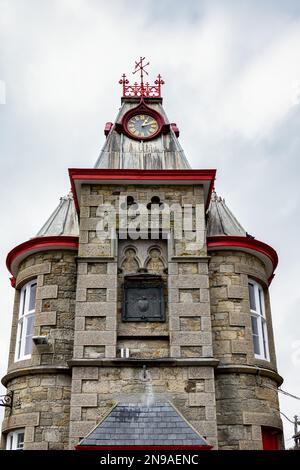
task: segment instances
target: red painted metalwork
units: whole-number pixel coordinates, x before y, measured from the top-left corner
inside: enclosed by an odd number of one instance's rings
[[[75,184],[76,181],[81,181],[91,180],[104,181],[111,180],[116,182],[122,181],[148,181],[152,183],[162,181],[178,182],[179,181],[195,181],[195,184],[199,184],[200,181],[209,181],[209,188],[208,197],[206,203],[206,208],[208,207],[215,179],[216,173],[216,169],[206,169],[202,170],[197,169],[155,170],[116,169],[108,169],[69,169],[69,174],[74,201],[76,209],[79,214],[79,206]]]
[[[20,256],[25,254],[25,253],[29,255],[31,251],[39,251],[58,248],[61,249],[72,249],[77,250],[79,244],[78,237],[72,236],[48,236],[46,237],[37,237],[29,240],[17,246],[10,251],[7,256],[6,263],[8,269],[11,273],[13,262]]]
[[[240,236],[228,236],[219,236],[207,237],[207,246],[208,250],[212,250],[215,248],[220,248],[237,247],[237,248],[253,250],[266,256],[270,259],[273,268],[273,272],[269,279],[269,284],[274,276],[274,272],[278,264],[278,256],[275,250],[270,246],[260,241],[253,238]]]
[[[13,275],[13,277],[10,277],[10,282],[12,287],[15,288],[16,284],[16,279]]]
[[[177,450],[210,450],[214,447],[210,445],[187,445],[167,446],[169,445],[163,446],[138,446],[140,445],[132,446],[86,446],[77,445],[74,449],[82,451],[89,450],[95,450],[99,451],[106,450],[112,450],[110,451],[117,450],[134,450],[132,451],[141,450],[172,450],[170,451]]]
[[[131,109],[126,113],[124,115],[120,123],[116,123],[115,128],[118,133],[123,133],[132,139],[140,141],[142,140],[145,141],[153,139],[157,137],[161,133],[166,133],[170,131],[170,125],[166,124],[161,114],[156,111],[148,106],[146,104],[142,98],[141,101],[135,108]],[[138,114],[146,114],[150,116],[156,120],[158,124],[158,128],[157,128],[156,132],[148,137],[144,137],[140,136],[140,137],[133,135],[128,129],[128,122],[131,118]]]
[[[262,438],[263,450],[279,450],[279,435],[278,430],[273,428],[267,427],[263,427],[261,428]]]
[[[171,123],[170,126],[174,133],[175,133],[176,137],[179,137],[180,132],[178,126],[177,128],[177,124],[175,123]]]
[[[108,122],[105,124],[104,133],[106,137],[107,137],[109,133],[113,126],[113,123],[112,122]]]
[[[122,86],[123,97],[161,97],[161,87],[164,83],[160,74],[152,85],[148,83],[149,82],[144,83],[144,73],[148,76],[148,72],[144,68],[149,65],[149,61],[147,64],[142,64],[146,57],[140,57],[140,60],[135,62],[135,69],[132,74],[134,74],[140,70],[140,85],[136,81],[134,84],[130,84],[125,74],[123,74],[119,82]]]

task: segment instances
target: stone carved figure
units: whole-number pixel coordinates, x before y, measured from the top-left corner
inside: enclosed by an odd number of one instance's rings
[[[153,274],[162,274],[164,270],[165,266],[163,260],[162,261],[161,250],[157,247],[153,248],[149,248],[149,255],[147,260],[146,261],[145,265],[148,273]]]
[[[121,267],[124,273],[135,273],[139,270],[139,265],[136,254],[136,250],[132,247],[130,247],[125,250],[124,256],[125,255],[121,265]]]

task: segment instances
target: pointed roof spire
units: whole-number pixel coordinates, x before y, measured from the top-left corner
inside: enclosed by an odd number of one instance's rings
[[[207,236],[221,236],[225,235],[232,236],[248,236],[245,230],[230,210],[225,203],[225,199],[218,196],[215,190],[213,190],[210,205],[208,211]]]
[[[52,214],[39,231],[36,236],[38,237],[55,236],[78,236],[79,232],[78,219],[75,207],[72,193],[70,192],[68,195],[60,198],[60,202]]]

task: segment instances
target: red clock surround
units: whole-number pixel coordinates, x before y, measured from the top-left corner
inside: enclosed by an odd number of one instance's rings
[[[162,115],[153,109],[146,105],[143,99],[140,104],[136,107],[126,112],[122,118],[121,122],[115,124],[115,128],[118,133],[123,133],[130,138],[134,140],[141,141],[147,141],[156,138],[159,134],[164,133],[168,133],[170,130],[170,124],[166,124],[164,119]],[[139,136],[141,137],[135,136],[129,132],[127,125],[129,121],[132,117],[139,114],[145,114],[150,116],[157,121],[158,125],[156,132],[151,135],[147,137]]]

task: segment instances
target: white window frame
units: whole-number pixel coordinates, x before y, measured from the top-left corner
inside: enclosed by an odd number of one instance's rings
[[[37,279],[34,279],[23,286],[20,293],[20,302],[18,323],[17,332],[16,346],[15,351],[15,362],[32,358],[31,357],[31,351],[29,354],[25,354],[25,350],[26,340],[27,336],[33,336],[31,331],[31,335],[27,335],[27,326],[30,319],[35,317],[35,303],[33,309],[29,310],[29,306],[30,296],[32,286],[37,284]]]
[[[25,429],[26,428],[22,428],[9,432],[6,436],[6,450],[23,450],[24,445]],[[18,444],[18,436],[23,433],[23,439],[20,444],[19,442]]]
[[[253,285],[255,304],[256,309],[251,309],[250,296],[249,292],[249,297],[250,313],[252,318],[256,321],[257,325],[258,335],[259,353],[254,352],[255,358],[270,361],[269,348],[268,339],[267,324],[265,310],[265,303],[264,292],[262,286],[251,278],[248,282],[248,286]],[[252,328],[252,338],[254,337],[254,333]],[[253,341],[253,347],[255,347],[254,340]]]

